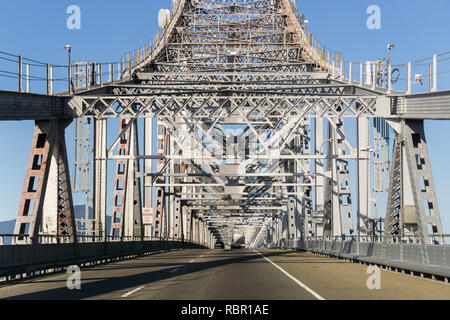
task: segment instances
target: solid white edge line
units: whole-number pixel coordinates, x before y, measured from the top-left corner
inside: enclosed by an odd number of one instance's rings
[[[283,269],[266,257],[262,254],[255,250],[253,250],[253,251],[261,256],[270,263],[277,268],[292,280],[312,295],[319,300],[327,300],[321,296],[317,293],[308,287],[300,281],[291,275]]]
[[[123,298],[125,298],[140,290],[141,290],[146,286],[143,286],[139,287],[121,296]]]

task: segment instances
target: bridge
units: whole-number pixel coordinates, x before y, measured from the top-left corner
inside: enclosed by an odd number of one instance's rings
[[[223,299],[449,299],[450,251],[442,225],[424,127],[424,120],[450,121],[450,91],[437,90],[439,55],[431,57],[428,92],[412,93],[412,84],[422,79],[413,74],[414,63],[407,64],[404,89],[398,84],[398,67],[387,61],[353,63],[345,61],[343,55],[322,45],[308,29],[303,16],[290,0],[177,0],[171,10],[160,12],[160,32],[138,50],[123,54],[121,61],[108,63],[78,62],[58,67],[1,51],[0,57],[9,60],[17,70],[8,74],[18,84],[17,91],[0,91],[0,121],[34,120],[35,126],[14,232],[0,237],[0,299],[146,299],[150,300]],[[65,272],[76,266],[82,268],[83,290],[67,290]],[[367,290],[368,266],[379,268],[385,287],[381,290]],[[73,123],[75,128],[73,168],[67,154],[66,128]],[[85,195],[85,216],[76,217],[73,193]],[[46,85],[34,93],[29,83],[40,78]],[[54,92],[56,80],[68,83],[64,91]],[[115,184],[108,185],[108,168],[112,167]],[[39,67],[41,74],[30,73],[30,66]]]

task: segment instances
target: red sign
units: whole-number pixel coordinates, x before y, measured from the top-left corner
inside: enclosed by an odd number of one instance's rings
[[[145,225],[149,225],[153,224],[153,208],[145,208],[145,206],[142,210],[143,224]]]

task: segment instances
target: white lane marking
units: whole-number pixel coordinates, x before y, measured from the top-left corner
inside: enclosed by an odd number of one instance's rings
[[[121,296],[123,298],[125,298],[143,289],[145,287],[143,286],[140,287],[135,289]]]
[[[176,268],[172,270],[171,269],[170,273],[173,273],[179,270],[181,268]],[[196,262],[195,261],[196,259],[194,259],[189,262],[190,263]],[[204,256],[202,255],[199,257],[201,258]]]
[[[261,256],[277,268],[292,280],[298,284],[300,286],[307,291],[312,295],[319,300],[327,300],[321,296],[317,293],[311,289],[294,277],[287,272],[269,259],[262,254],[255,250],[253,250],[253,251]]]

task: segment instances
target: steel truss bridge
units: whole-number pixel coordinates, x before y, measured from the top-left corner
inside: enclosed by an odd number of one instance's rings
[[[424,129],[424,120],[450,120],[450,92],[434,90],[420,95],[393,89],[392,66],[387,64],[384,82],[376,65],[347,66],[342,55],[323,46],[312,36],[294,5],[288,0],[178,0],[158,35],[137,51],[123,55],[121,62],[108,64],[85,63],[68,66],[68,88],[65,92],[53,93],[51,66],[46,66],[47,94],[31,94],[22,81],[25,67],[19,62],[19,92],[0,91],[0,121],[35,120],[35,129],[14,234],[0,236],[1,242],[11,237],[12,245],[0,246],[4,263],[0,271],[9,276],[52,267],[42,256],[60,257],[63,249],[65,261],[94,260],[96,255],[79,253],[87,247],[107,243],[111,250],[110,257],[133,255],[153,250],[149,244],[214,247],[216,241],[231,245],[234,234],[244,235],[248,248],[296,248],[448,278],[450,274],[450,250],[445,241]],[[79,229],[75,218],[72,191],[85,192],[92,205],[92,215],[86,218],[84,229]],[[78,129],[75,139],[77,157],[71,178],[64,129],[73,122]],[[114,185],[107,185],[107,167],[112,163],[115,169]],[[37,250],[43,255],[18,258],[18,254]],[[387,203],[378,205],[378,196],[387,193]],[[380,208],[386,207],[386,215],[375,212],[374,203]],[[120,127],[107,126],[114,119],[119,119]],[[107,139],[109,130],[114,130],[115,140]],[[67,252],[67,248],[80,247],[76,254]],[[110,228],[106,228],[108,215],[112,215]],[[106,210],[112,201],[112,212]]]

